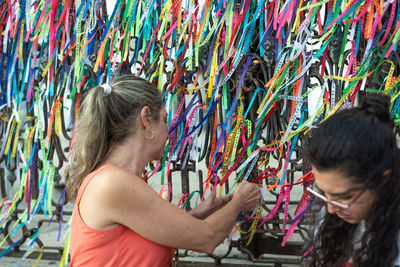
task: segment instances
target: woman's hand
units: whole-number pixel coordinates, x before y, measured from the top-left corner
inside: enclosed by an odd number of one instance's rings
[[[227,202],[228,196],[226,195],[220,197],[216,197],[216,191],[211,185],[211,192],[209,196],[202,202],[197,206],[190,211],[188,213],[195,217],[199,219],[204,219],[215,212],[216,211],[224,206]],[[229,195],[229,199],[232,199],[233,194]]]
[[[206,218],[227,204],[228,200],[236,199],[240,203],[241,211],[245,212],[249,211],[253,211],[259,202],[260,198],[260,192],[259,187],[255,184],[250,183],[246,182],[242,182],[235,187],[235,192],[229,195],[230,196],[225,195],[220,197],[216,197],[216,191],[212,186],[210,195],[201,203],[189,212],[188,213],[195,217],[199,219],[204,219]]]
[[[233,201],[238,201],[241,208],[241,211],[246,212],[253,211],[256,207],[259,202],[261,196],[260,195],[260,190],[258,185],[256,184],[251,183],[247,182],[242,182],[236,186],[233,198]]]

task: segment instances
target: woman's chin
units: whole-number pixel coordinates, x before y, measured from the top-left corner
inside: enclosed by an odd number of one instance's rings
[[[350,216],[339,214],[337,213],[336,215],[341,219],[351,224],[356,224],[360,222],[361,221],[355,218],[353,218]]]

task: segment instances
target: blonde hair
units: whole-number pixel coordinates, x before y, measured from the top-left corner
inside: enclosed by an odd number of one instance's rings
[[[104,161],[108,154],[112,145],[120,142],[135,132],[134,123],[143,107],[149,106],[153,119],[159,120],[159,112],[163,105],[161,94],[159,90],[153,84],[139,77],[130,74],[118,77],[110,83],[112,90],[109,95],[104,93],[104,88],[100,86],[95,87],[89,90],[82,103],[80,117],[74,133],[75,139],[71,153],[71,161],[69,175],[66,181],[67,194],[69,199],[75,199],[80,186],[84,178],[93,171]]]

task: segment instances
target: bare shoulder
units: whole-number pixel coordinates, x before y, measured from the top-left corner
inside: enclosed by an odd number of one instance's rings
[[[149,187],[142,179],[138,177],[126,170],[122,168],[115,166],[108,166],[96,175],[88,185],[86,191],[90,194],[93,190],[93,197],[100,197],[99,201],[104,203],[104,201],[110,199],[113,203],[117,200],[115,197],[121,198],[125,194],[134,193],[131,191],[142,191],[144,187]]]
[[[96,175],[95,179],[94,179],[89,183],[95,183],[99,186],[104,186],[106,190],[107,188],[112,189],[119,186],[122,182],[122,184],[126,183],[135,178],[140,179],[128,171],[122,168],[115,166],[111,166],[111,165],[106,167],[98,173]]]
[[[132,196],[148,199],[153,197],[154,192],[143,180],[124,169],[114,166],[109,166],[100,171],[88,184],[82,197],[79,207],[82,218],[88,225],[96,229],[101,230],[107,229],[115,226],[118,221],[117,216],[122,212],[126,212],[128,205],[132,210],[138,201],[132,201],[130,200]],[[120,209],[126,209],[124,211]]]

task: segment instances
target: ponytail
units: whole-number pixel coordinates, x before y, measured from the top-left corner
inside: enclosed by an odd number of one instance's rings
[[[163,104],[160,91],[154,85],[143,79],[132,75],[124,75],[116,79],[108,85],[95,87],[89,90],[82,103],[82,108],[76,128],[74,130],[75,142],[72,147],[69,175],[66,181],[67,194],[69,199],[75,199],[77,195],[79,188],[84,178],[98,167],[107,157],[112,145],[120,142],[129,136],[135,133],[136,128],[134,123],[142,108],[147,105],[150,108],[153,119],[158,120],[160,110]]]

